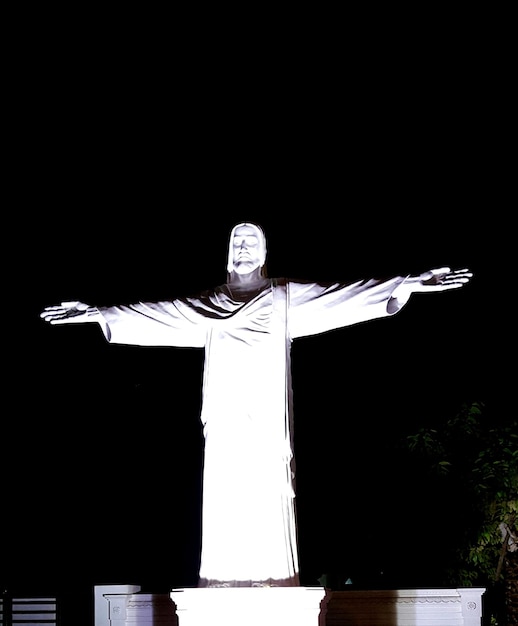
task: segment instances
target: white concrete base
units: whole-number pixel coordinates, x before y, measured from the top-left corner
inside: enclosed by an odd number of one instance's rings
[[[397,590],[347,591],[330,592],[327,607],[326,626],[482,626],[482,596],[486,589],[481,588],[462,588],[460,589],[419,589]]]
[[[171,597],[177,606],[178,626],[325,626],[325,606],[321,606],[325,598],[325,590],[321,587],[238,587],[234,588],[185,588],[172,590]]]
[[[175,604],[168,594],[157,594],[137,592],[128,594],[118,593],[113,594],[109,593],[104,595],[109,607],[109,626],[178,626],[178,621]],[[99,626],[97,620],[94,626]]]
[[[133,585],[119,585],[98,585],[94,587],[94,622],[95,626],[111,626],[112,622],[112,617],[115,618],[119,615],[124,620],[126,616],[126,603],[128,596],[139,591],[141,586]]]
[[[96,609],[95,626],[482,626],[482,599],[485,588],[326,591],[323,587],[193,588],[174,589],[170,594],[150,594],[134,592],[131,585],[95,587]]]

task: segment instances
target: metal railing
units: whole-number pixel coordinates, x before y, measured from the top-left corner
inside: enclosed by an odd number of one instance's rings
[[[8,592],[4,592],[0,597],[0,626],[59,626],[60,623],[58,613],[58,602],[56,597],[42,596],[21,597],[21,595],[13,595]]]

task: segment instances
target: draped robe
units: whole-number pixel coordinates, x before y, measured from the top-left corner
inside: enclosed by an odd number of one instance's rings
[[[205,352],[201,411],[204,439],[202,518],[202,543],[199,586],[299,586],[299,576],[294,479],[292,394],[290,353],[292,340],[377,318],[388,316],[395,312],[388,305],[394,289],[405,280],[403,276],[381,281],[374,279],[347,284],[323,284],[282,279],[269,279],[267,287],[245,301],[234,298],[230,285],[226,284],[194,296],[159,302],[148,302],[99,308],[106,323],[104,330],[107,341],[120,344],[203,348]]]

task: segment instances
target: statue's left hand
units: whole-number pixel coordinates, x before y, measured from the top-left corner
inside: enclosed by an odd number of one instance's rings
[[[419,275],[413,276],[408,276],[394,291],[388,308],[392,312],[399,310],[408,300],[413,293],[424,292],[436,292],[460,288],[469,282],[473,274],[468,269],[452,270],[448,267],[440,267],[425,272]]]
[[[467,269],[452,270],[448,267],[434,268],[415,277],[411,277],[406,281],[412,285],[412,291],[416,292],[441,291],[459,288],[468,283],[474,274]]]

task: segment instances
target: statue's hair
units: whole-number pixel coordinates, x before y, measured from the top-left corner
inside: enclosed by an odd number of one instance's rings
[[[227,271],[230,275],[233,269],[233,242],[235,231],[239,226],[252,226],[257,232],[260,244],[260,252],[263,260],[261,266],[261,274],[265,277],[267,276],[266,267],[266,260],[267,252],[266,237],[263,229],[259,224],[252,222],[240,222],[233,227],[230,233],[228,249],[227,266]]]

